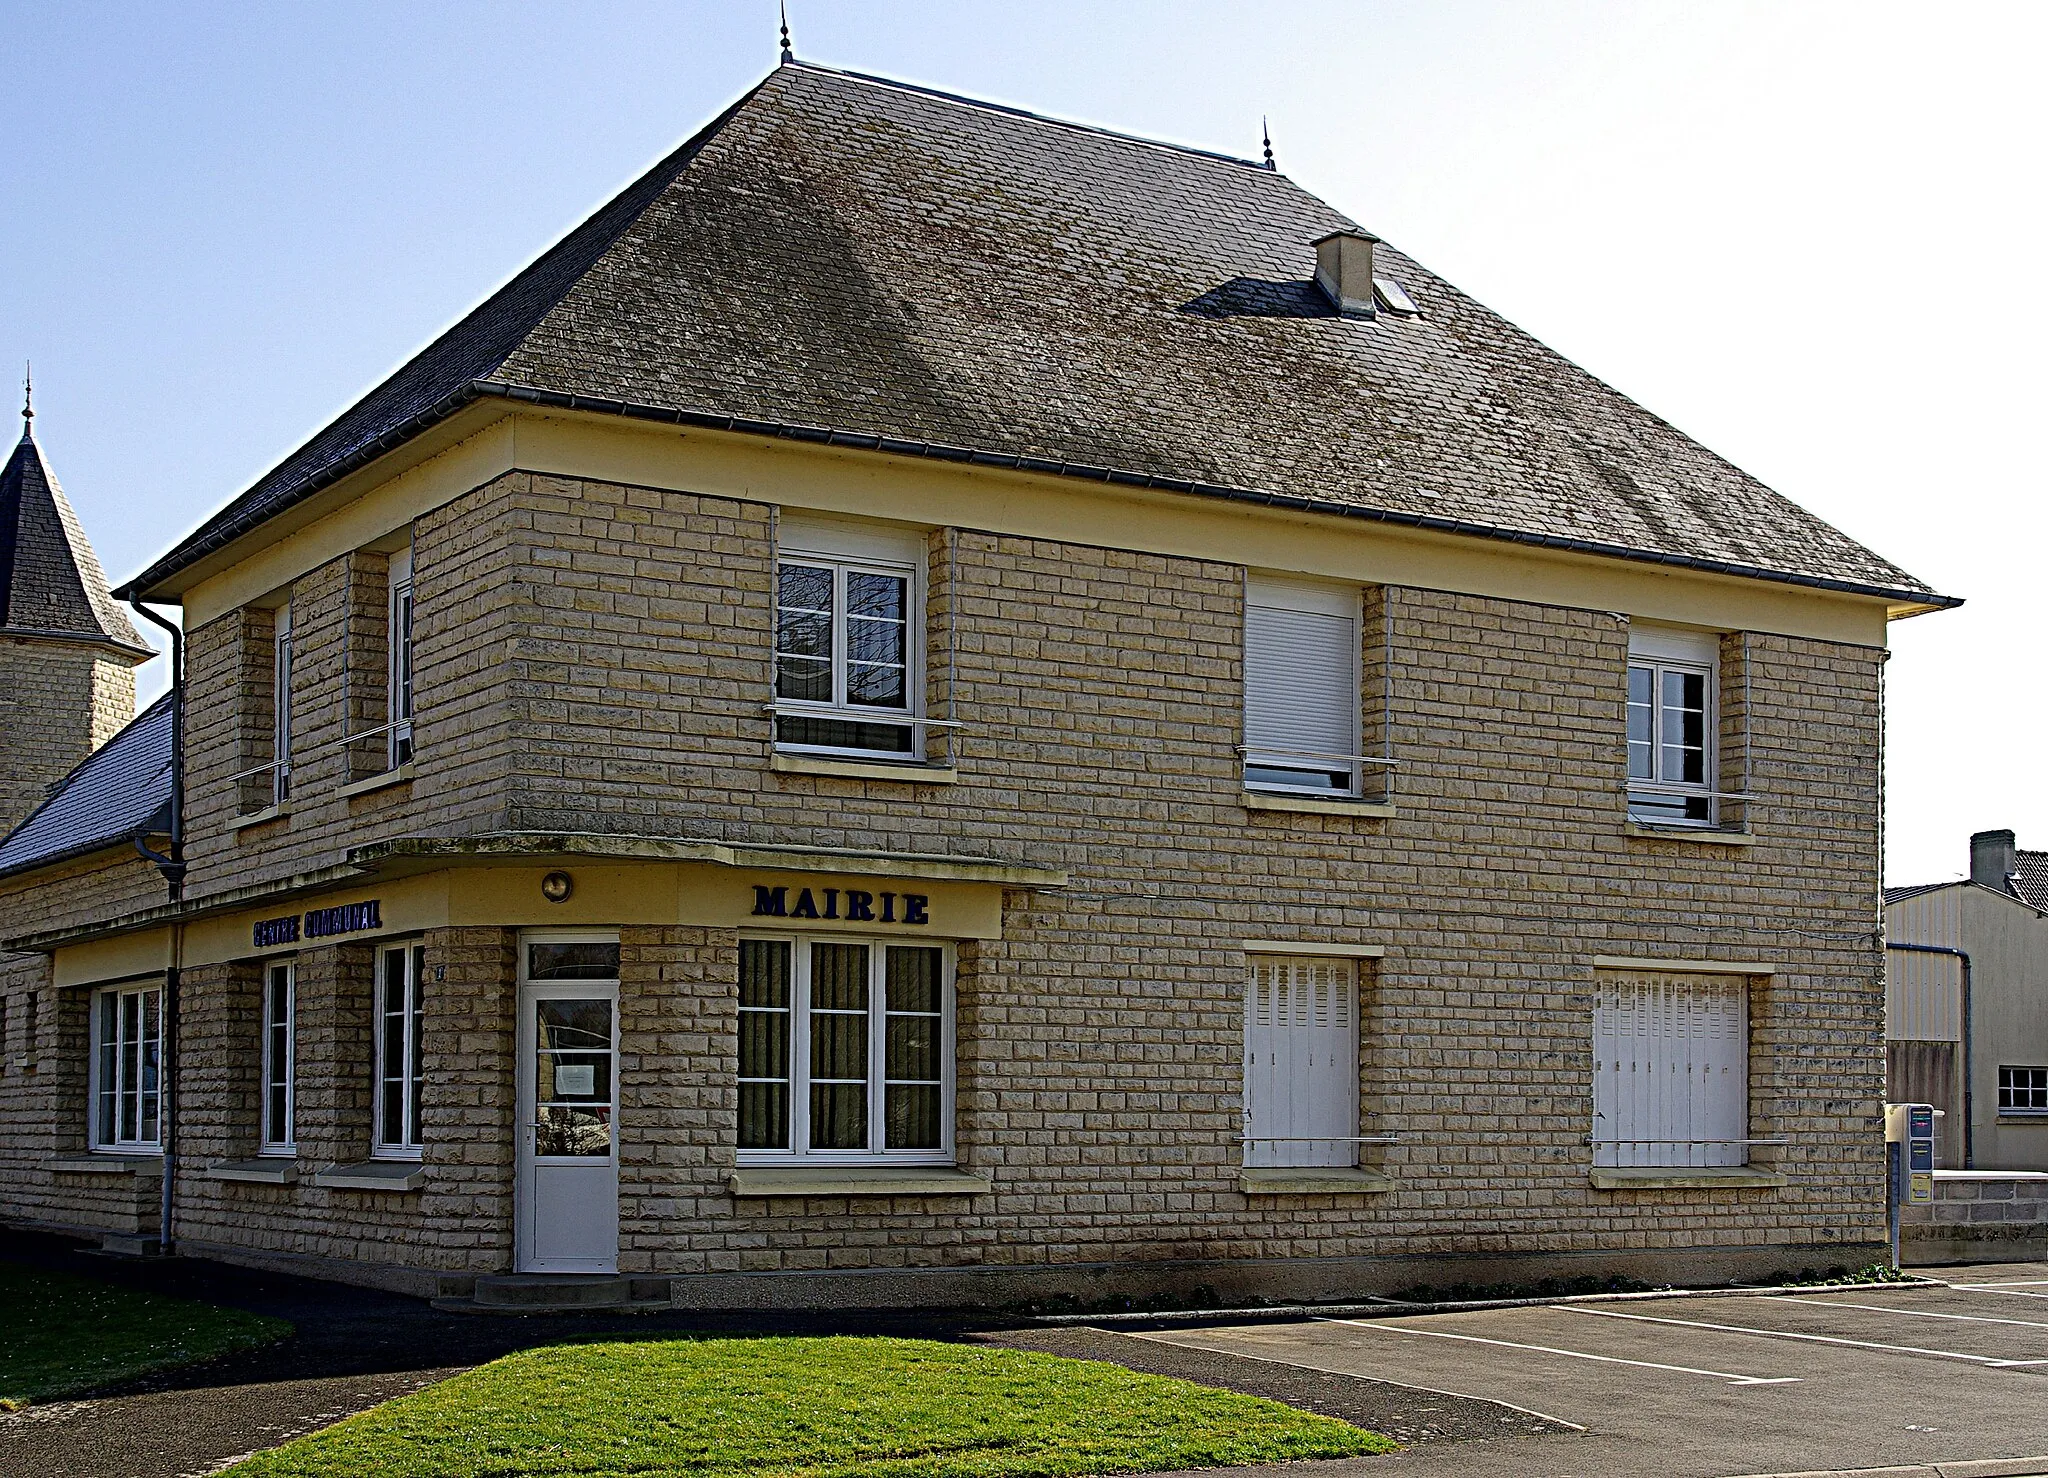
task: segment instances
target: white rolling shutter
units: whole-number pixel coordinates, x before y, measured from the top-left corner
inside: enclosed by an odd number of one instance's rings
[[[1747,982],[1736,976],[1631,972],[1599,975],[1594,1014],[1594,1164],[1601,1166],[1729,1166],[1747,1162]]]
[[[1254,783],[1321,790],[1355,790],[1358,751],[1360,639],[1358,591],[1340,587],[1260,578],[1248,581],[1244,656],[1246,761]]]
[[[1356,974],[1354,963],[1343,959],[1249,955],[1245,1023],[1245,1164],[1250,1167],[1353,1166],[1357,1158],[1359,1062]]]

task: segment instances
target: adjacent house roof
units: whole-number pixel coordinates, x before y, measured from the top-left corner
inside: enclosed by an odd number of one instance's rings
[[[1312,282],[1316,238],[1354,223],[1280,174],[1250,162],[1101,131],[859,74],[789,63],[770,76],[132,582],[147,591],[316,490],[484,395],[1358,514],[1367,518],[1860,592],[1920,606],[1954,603],[1746,475],[1388,246],[1376,270],[1412,295],[1421,316],[1340,317]]]
[[[0,631],[107,643],[145,655],[151,653],[122,608],[112,599],[100,563],[25,421],[23,435],[0,473]]]
[[[2015,869],[2010,881],[2014,893],[2022,900],[2038,910],[2048,912],[2048,851],[2015,850]]]
[[[168,829],[171,791],[172,721],[171,695],[167,693],[76,767],[53,791],[48,799],[0,843],[0,876],[83,855]]]
[[[1883,888],[1883,902],[1887,906],[1908,900],[1946,887],[1967,885],[1967,880],[1949,880],[1951,881]]]

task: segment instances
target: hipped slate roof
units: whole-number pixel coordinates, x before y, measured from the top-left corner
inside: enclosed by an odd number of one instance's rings
[[[167,693],[76,767],[40,806],[0,843],[0,876],[95,852],[139,836],[167,832],[171,791],[172,697]]]
[[[0,473],[0,631],[110,643],[145,654],[150,652],[122,608],[112,599],[102,568],[59,484],[49,470],[28,428]]]
[[[1720,459],[1387,245],[1376,274],[1398,280],[1424,310],[1420,319],[1338,317],[1311,282],[1315,238],[1354,223],[1280,174],[1247,162],[1080,127],[872,77],[785,64],[211,520],[131,586],[146,590],[482,394],[1358,514],[1363,517],[1941,604],[1952,602]]]

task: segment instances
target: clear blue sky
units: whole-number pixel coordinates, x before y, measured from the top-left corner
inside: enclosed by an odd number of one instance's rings
[[[792,0],[798,54],[1210,148],[1254,155],[1266,113],[1283,170],[1740,465],[1971,605],[1895,627],[1890,675],[1890,869],[1895,882],[1953,876],[1970,830],[2008,824],[2048,848],[2048,800],[2032,748],[2048,721],[2032,623],[2044,532],[2040,257],[2048,6],[1625,0],[1022,1]],[[774,60],[773,0],[144,5],[0,0],[0,38],[10,62],[0,138],[0,367],[36,362],[39,436],[115,579],[132,574],[758,77]]]

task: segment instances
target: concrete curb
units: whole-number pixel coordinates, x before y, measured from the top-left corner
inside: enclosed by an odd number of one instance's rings
[[[1174,1325],[1215,1323],[1227,1319],[1250,1321],[1273,1318],[1310,1318],[1403,1317],[1439,1313],[1591,1303],[1654,1301],[1683,1298],[1770,1297],[1820,1293],[1950,1286],[1946,1280],[1918,1276],[1880,1282],[1792,1286],[1727,1287],[1433,1302],[1409,1302],[1379,1298],[1364,1303],[1284,1305],[1125,1313],[1037,1315],[1029,1323],[1049,1326]],[[1865,1470],[1875,1474],[1934,1472],[1926,1468]],[[1812,1478],[1802,1475],[1752,1475],[1748,1478]],[[2033,1478],[2026,1470],[2014,1469],[2013,1473]],[[2048,1478],[2048,1468],[2042,1469],[2042,1478]]]
[[[1741,1478],[2041,1478],[2048,1473],[2048,1456],[2030,1458],[1977,1460],[1875,1468],[1820,1470],[1741,1475]]]

